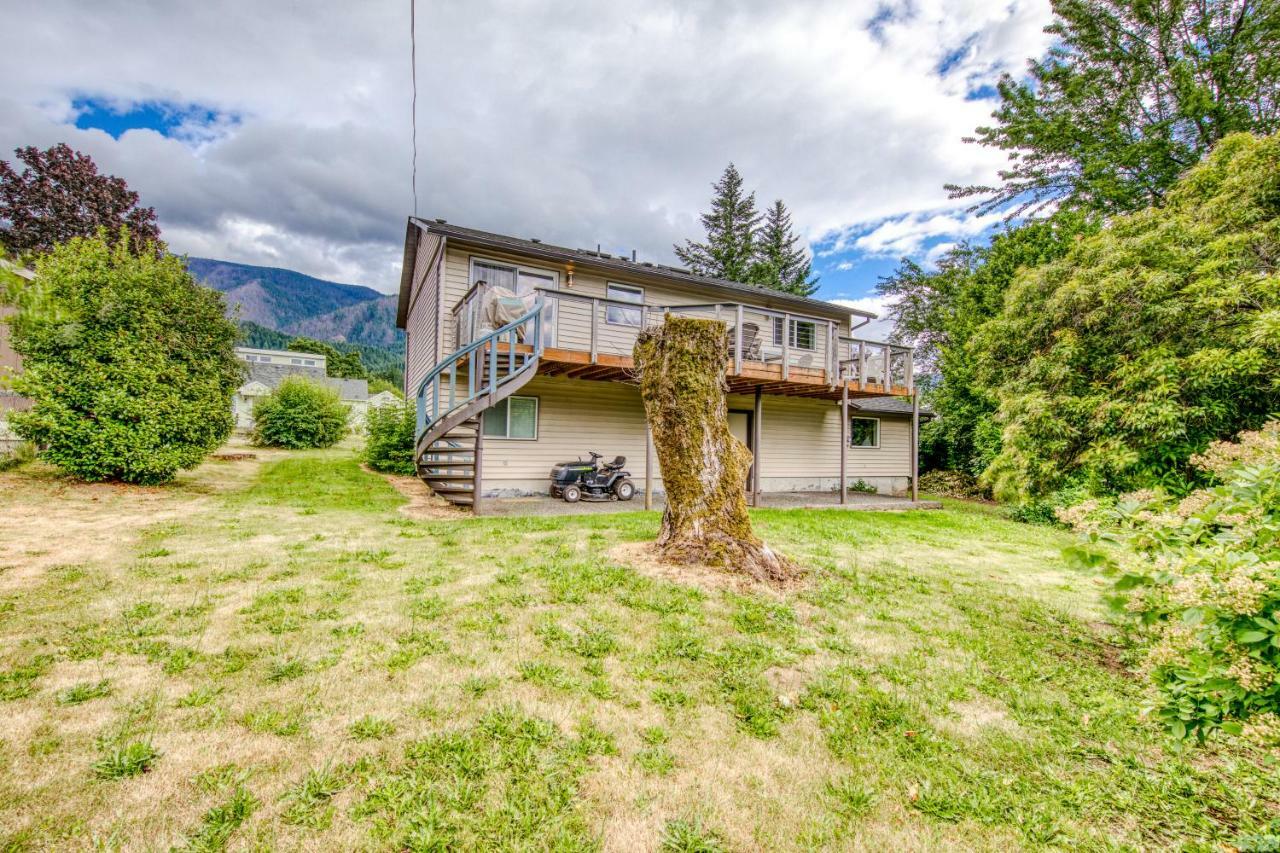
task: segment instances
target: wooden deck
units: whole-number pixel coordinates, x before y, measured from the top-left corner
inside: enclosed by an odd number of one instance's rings
[[[740,371],[735,372],[735,363],[731,359],[725,367],[730,394],[753,393],[758,386],[764,394],[840,400],[842,395],[841,386],[828,383],[825,370],[791,365],[784,380],[782,364],[744,360]],[[600,381],[634,382],[634,361],[632,357],[598,352],[594,357],[587,351],[550,347],[543,350],[537,370],[540,375]],[[889,396],[911,396],[911,389],[904,386],[891,386],[850,380],[846,382],[850,398]],[[526,344],[517,346],[517,352],[532,353],[532,347]],[[499,358],[508,351],[508,344],[498,344]]]

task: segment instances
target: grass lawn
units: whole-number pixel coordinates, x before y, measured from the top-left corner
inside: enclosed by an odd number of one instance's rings
[[[904,514],[798,510],[753,513],[760,534],[810,569],[806,584],[782,594],[660,572],[627,556],[656,533],[657,515],[641,513],[535,519],[414,519],[399,511],[405,501],[384,479],[361,471],[349,449],[209,463],[163,489],[73,484],[36,465],[0,477],[0,850],[46,848],[716,850],[1085,848],[1214,850],[1277,815],[1280,775],[1262,756],[1225,744],[1178,755],[1139,714],[1144,686],[1128,674],[1098,604],[1100,581],[1060,561],[1067,534],[1005,521],[988,508],[949,503],[947,510]]]

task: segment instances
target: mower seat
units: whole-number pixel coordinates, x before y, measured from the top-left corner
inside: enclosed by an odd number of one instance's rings
[[[613,469],[621,469],[626,463],[626,457],[622,456],[617,456],[613,461],[606,466],[607,467]]]

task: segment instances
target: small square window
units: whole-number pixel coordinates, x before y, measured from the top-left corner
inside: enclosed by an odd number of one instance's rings
[[[879,448],[879,433],[880,421],[874,418],[856,417],[850,417],[849,430],[849,443],[851,447],[870,448]]]
[[[501,401],[485,412],[483,418],[483,433],[485,437],[532,440],[537,440],[538,398],[514,396]]]
[[[607,324],[640,327],[643,322],[643,308],[630,308],[622,305],[608,304],[606,308],[605,320]],[[640,288],[608,283],[606,289],[606,298],[613,302],[633,303],[637,305],[643,305],[644,299],[644,291]]]
[[[816,332],[815,322],[792,319],[790,326],[789,347],[794,349],[815,350]],[[778,346],[782,346],[782,334],[783,318],[776,316],[773,320],[773,343]]]

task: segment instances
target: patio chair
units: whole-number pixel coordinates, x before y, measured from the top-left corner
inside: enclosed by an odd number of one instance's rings
[[[744,360],[762,361],[761,345],[759,339],[759,324],[744,322],[742,326],[742,356]],[[735,357],[736,330],[733,326],[729,328],[730,339],[730,358]]]

